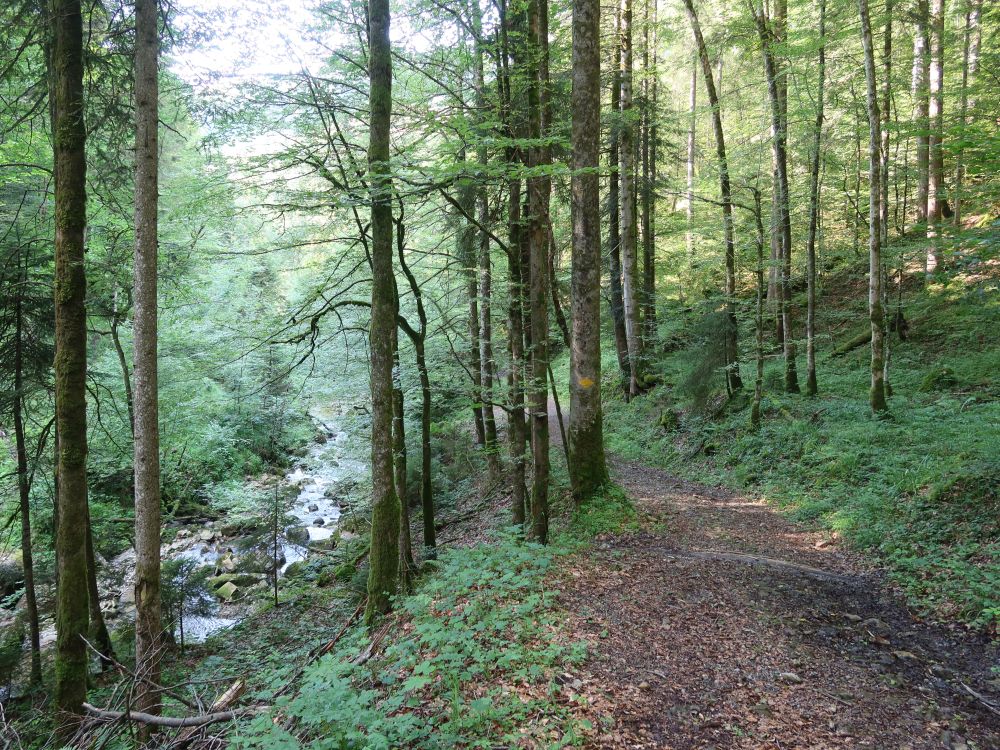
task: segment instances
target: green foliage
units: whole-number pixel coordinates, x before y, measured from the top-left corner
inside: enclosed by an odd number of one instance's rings
[[[872,420],[865,403],[869,350],[864,346],[842,356],[832,356],[839,340],[821,339],[818,353],[819,397],[809,399],[784,394],[780,388],[782,364],[776,357],[767,362],[761,429],[747,430],[747,399],[735,398],[714,417],[697,413],[668,389],[659,389],[630,404],[611,398],[605,408],[609,448],[622,456],[661,466],[685,477],[713,483],[721,482],[759,492],[803,522],[817,523],[842,535],[851,544],[876,554],[916,606],[934,616],[953,618],[987,629],[997,628],[1000,591],[996,487],[1000,484],[996,458],[1000,453],[1000,404],[995,380],[1000,350],[990,343],[1000,322],[996,275],[984,272],[997,257],[996,230],[961,238],[949,251],[952,258],[975,258],[956,264],[923,290],[903,297],[910,332],[904,342],[893,336],[891,420]],[[829,295],[820,304],[820,331],[855,318],[864,305],[864,295],[840,294],[841,285],[855,289],[853,277],[837,275],[828,282]],[[684,351],[665,355],[656,365],[670,381],[693,367]],[[668,409],[677,415],[678,430],[663,430],[656,423]],[[750,327],[743,325],[745,351]]]
[[[295,721],[294,733],[264,714],[241,727],[231,746],[236,749],[265,748],[419,748],[516,746],[526,734],[539,733],[549,748],[580,744],[583,729],[554,698],[552,680],[554,669],[582,658],[584,651],[551,637],[558,620],[544,584],[559,551],[505,537],[497,543],[443,552],[434,575],[422,582],[415,594],[396,600],[402,623],[390,631],[392,640],[381,655],[364,666],[353,663],[352,656],[365,648],[367,634],[359,629],[306,671],[298,695],[282,700],[275,710]],[[550,723],[559,728],[553,736],[544,727]]]

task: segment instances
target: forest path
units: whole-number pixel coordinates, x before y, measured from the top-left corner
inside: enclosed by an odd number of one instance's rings
[[[583,555],[575,557],[559,586],[575,632],[593,645],[593,654],[577,674],[565,677],[572,688],[592,701],[595,715],[612,715],[614,724],[600,728],[598,748],[774,748],[778,750],[832,748],[995,750],[1000,747],[1000,674],[990,672],[998,663],[996,645],[962,631],[920,624],[874,571],[868,570],[823,534],[794,524],[758,500],[682,480],[654,468],[612,459],[612,476],[635,502],[640,528],[602,537]]]

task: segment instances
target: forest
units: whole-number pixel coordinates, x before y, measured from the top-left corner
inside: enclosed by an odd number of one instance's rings
[[[0,747],[195,750],[454,748],[891,749],[996,750],[1000,740],[1000,5],[989,0],[36,0],[2,0],[0,43]]]

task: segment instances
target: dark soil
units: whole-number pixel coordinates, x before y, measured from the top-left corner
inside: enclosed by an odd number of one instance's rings
[[[602,538],[584,555],[575,556],[561,583],[562,602],[578,635],[593,644],[594,654],[572,678],[575,691],[587,699],[599,736],[595,748],[844,748],[988,750],[1000,749],[1000,677],[997,644],[965,630],[919,622],[882,577],[823,534],[794,524],[758,500],[680,480],[656,469],[618,461],[613,475],[637,505],[640,529]]]

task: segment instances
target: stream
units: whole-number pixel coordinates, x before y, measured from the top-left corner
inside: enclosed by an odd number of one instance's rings
[[[213,521],[175,526],[174,540],[162,546],[162,561],[187,561],[180,567],[187,579],[208,575],[208,587],[193,593],[185,606],[186,612],[174,631],[187,644],[204,642],[207,638],[238,623],[253,610],[253,597],[248,596],[249,589],[269,588],[275,558],[273,540],[266,517],[263,521],[264,530],[246,531],[239,526],[244,519],[228,517]],[[297,457],[278,485],[279,497],[286,497],[277,541],[279,576],[283,576],[293,564],[307,560],[313,547],[328,544],[337,530],[341,515],[349,505],[348,493],[368,475],[368,464],[350,455],[356,447],[340,424],[353,408],[337,404],[309,410],[317,432],[301,457]],[[110,629],[116,628],[134,616],[134,579],[135,551],[130,548],[110,561],[101,574],[102,606]],[[274,489],[255,486],[263,494]],[[184,581],[175,580],[175,587]]]

